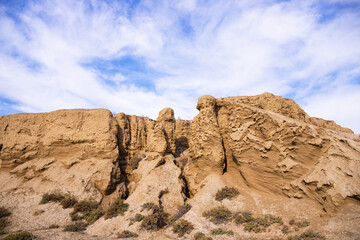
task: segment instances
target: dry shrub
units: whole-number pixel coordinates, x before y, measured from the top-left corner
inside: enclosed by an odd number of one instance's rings
[[[119,198],[117,198],[111,205],[107,210],[105,215],[105,219],[111,218],[115,217],[120,214],[122,217],[127,210],[129,206],[127,203],[124,203],[123,199]]]
[[[215,198],[217,201],[221,201],[226,198],[231,200],[239,194],[239,191],[236,189],[232,187],[225,187],[223,188],[217,192]]]
[[[117,237],[120,238],[134,238],[138,237],[138,234],[131,232],[127,230],[122,231],[124,232],[118,233],[117,232]]]
[[[226,223],[226,222],[230,221],[232,217],[232,213],[230,210],[223,206],[219,206],[221,207],[216,207],[210,210],[203,213],[203,216],[207,218],[212,222],[216,224]]]
[[[173,225],[173,232],[178,234],[178,237],[181,237],[185,235],[185,234],[189,234],[194,229],[193,225],[189,222],[183,219],[182,219],[178,221]]]

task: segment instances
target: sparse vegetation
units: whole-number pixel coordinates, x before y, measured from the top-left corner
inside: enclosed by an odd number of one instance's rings
[[[149,210],[153,210],[157,207],[154,203],[150,202],[146,202],[148,203],[144,203],[142,206],[142,210],[140,211]]]
[[[69,194],[64,194],[60,192],[56,191],[55,192],[43,194],[40,204],[45,204],[51,202],[59,202],[62,206],[64,209],[73,207],[77,202],[77,201],[74,196],[73,196]]]
[[[256,218],[252,216],[252,213],[248,212],[241,212],[243,213],[239,213],[235,214],[234,219],[236,224],[243,224],[244,226],[244,231],[253,232],[257,233],[263,231],[268,227],[273,224],[278,224],[282,225],[283,223],[282,219],[280,217],[276,217],[272,215],[268,214],[265,215],[261,217],[256,217]]]
[[[60,203],[64,209],[73,207],[77,202],[77,201],[74,196],[70,195],[65,195],[65,198],[60,201]]]
[[[175,215],[171,217],[170,218],[169,220],[170,224],[173,223],[179,219],[183,216],[190,210],[192,206],[190,204],[186,204],[182,206],[178,209],[178,213]]]
[[[31,240],[35,238],[35,236],[31,234],[32,233],[25,231],[21,231],[23,232],[19,232],[12,234],[11,234],[6,237],[2,239],[4,240]]]
[[[217,201],[221,201],[226,198],[231,200],[239,194],[239,191],[236,189],[232,187],[224,187],[216,193],[215,198]]]
[[[65,198],[64,194],[63,194],[59,192],[55,191],[56,192],[48,193],[43,194],[42,198],[40,202],[40,204],[45,204],[51,202],[59,202],[63,199]]]
[[[11,215],[11,212],[7,209],[3,207],[0,207],[0,234],[4,234],[6,232],[2,231],[10,224],[7,218],[7,217]]]
[[[290,229],[288,225],[283,225],[282,230],[281,230],[283,234],[288,234],[290,231]]]
[[[117,198],[111,205],[107,210],[105,215],[105,219],[111,218],[115,217],[120,214],[122,217],[127,210],[129,206],[127,203],[124,203],[123,199],[119,198]]]
[[[87,226],[89,225],[86,222],[82,221],[78,221],[72,224],[67,225],[64,227],[64,231],[76,232],[85,231]]]
[[[51,224],[49,227],[49,229],[56,229],[60,227],[60,226],[55,224]]]
[[[326,240],[326,238],[322,235],[318,233],[316,233],[312,231],[307,231],[299,235],[290,236],[286,239],[289,240]]]
[[[122,231],[124,232],[118,233],[117,232],[117,237],[120,238],[134,238],[138,237],[138,234],[132,232],[127,230]]]
[[[0,218],[6,217],[11,215],[11,212],[7,209],[3,207],[0,207]]]
[[[206,237],[206,236],[205,234],[201,232],[196,232],[198,233],[194,234],[194,240],[212,240],[212,238],[210,237]]]
[[[212,222],[216,224],[226,223],[226,222],[230,221],[232,217],[232,213],[230,210],[223,206],[219,206],[221,207],[216,207],[210,210],[203,213],[203,216],[207,218]]]
[[[178,237],[181,237],[185,235],[185,234],[189,234],[194,229],[193,225],[189,222],[183,219],[182,219],[178,221],[173,225],[173,232],[178,234]]]
[[[221,228],[215,228],[217,229],[212,229],[211,231],[211,235],[226,235],[230,236],[234,235],[234,232],[231,230],[225,230]]]
[[[162,206],[152,205],[153,204],[149,205],[146,205],[152,209],[152,213],[144,217],[144,218],[141,223],[141,229],[144,229],[150,231],[157,231],[166,226],[167,224],[168,226],[169,218],[169,214],[165,213]],[[145,207],[146,209],[148,208],[146,207]]]
[[[134,220],[137,222],[141,222],[145,217],[144,215],[137,213],[135,216]]]
[[[95,202],[93,201],[84,200],[75,204],[73,212],[70,213],[71,220],[74,221],[82,220],[82,219],[86,220],[87,224],[92,224],[97,220],[102,217],[105,213],[103,209]]]

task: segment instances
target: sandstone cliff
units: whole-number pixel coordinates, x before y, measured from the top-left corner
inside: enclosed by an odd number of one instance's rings
[[[360,212],[360,137],[331,121],[310,117],[292,100],[266,93],[257,96],[216,98],[207,95],[200,97],[197,106],[199,113],[192,121],[175,119],[173,110],[169,108],[161,110],[156,120],[119,113],[113,116],[110,111],[103,109],[86,110],[82,109],[66,110],[37,114],[17,114],[0,117],[0,205],[10,208],[13,213],[10,217],[12,224],[6,228],[11,231],[22,229],[33,231],[46,240],[59,233],[62,239],[83,239],[83,235],[69,235],[52,230],[46,230],[50,224],[64,225],[70,223],[69,210],[60,208],[56,205],[39,205],[42,194],[57,190],[72,195],[79,199],[92,199],[106,209],[118,198],[123,198],[128,207],[124,215],[108,219],[103,217],[87,227],[85,240],[97,235],[102,239],[113,238],[121,229],[140,233],[142,239],[177,239],[167,222],[162,231],[145,231],[141,221],[134,220],[135,213],[142,214],[144,202],[159,205],[157,216],[162,212],[184,220],[191,222],[196,230],[210,234],[218,225],[209,221],[203,216],[206,211],[216,206],[225,207],[236,214],[250,211],[257,215],[270,214],[279,216],[286,222],[299,217],[310,222],[311,228],[326,235],[328,239],[358,239],[360,232],[358,228]],[[234,235],[227,236],[227,239],[248,238],[268,239],[272,238],[283,239],[287,238],[285,231],[275,227],[257,233],[239,226],[222,224],[221,226],[232,230]],[[215,195],[225,187],[235,188],[240,194],[232,199],[216,200]],[[191,235],[185,235],[184,239],[192,239]],[[226,239],[221,237],[213,235],[214,239]]]

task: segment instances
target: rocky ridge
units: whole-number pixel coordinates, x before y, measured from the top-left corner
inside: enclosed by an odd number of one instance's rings
[[[200,96],[197,106],[199,113],[192,121],[175,120],[173,109],[167,108],[163,109],[156,120],[119,113],[113,116],[110,111],[103,109],[86,110],[82,109],[66,110],[36,114],[17,114],[0,117],[0,204],[13,210],[9,231],[24,230],[39,231],[40,236],[48,236],[49,232],[43,233],[50,223],[61,225],[71,223],[68,210],[38,204],[43,194],[53,191],[67,192],[79,199],[93,199],[106,209],[118,198],[123,198],[130,208],[124,215],[109,219],[101,218],[87,228],[88,237],[112,238],[122,229],[140,233],[142,239],[172,239],[176,237],[169,227],[157,232],[141,230],[140,222],[130,223],[136,212],[140,212],[143,204],[151,202],[160,206],[167,214],[176,215],[179,208],[187,204],[193,207],[181,218],[192,223],[195,229],[206,233],[216,226],[203,218],[203,212],[214,206],[224,206],[233,211],[251,211],[257,214],[271,213],[288,220],[295,216],[310,220],[315,230],[322,232],[330,239],[357,239],[360,233],[356,227],[360,214],[359,208],[360,188],[360,136],[330,121],[310,117],[292,100],[265,93],[257,96],[241,97],[215,98],[211,96]],[[282,233],[273,229],[270,233],[255,234],[231,225],[234,236],[251,237],[256,236],[261,239],[287,237]],[[216,201],[213,196],[223,187],[234,187],[241,193],[233,200]],[[68,239],[64,232],[63,239]]]

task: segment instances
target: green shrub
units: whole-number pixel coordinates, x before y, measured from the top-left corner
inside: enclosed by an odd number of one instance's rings
[[[227,187],[225,187],[223,188],[217,192],[215,198],[217,201],[221,201],[226,198],[231,200],[239,194],[239,191],[236,189],[232,187],[231,188]]]
[[[152,213],[144,217],[144,218],[141,223],[141,229],[157,231],[169,224],[169,214],[165,213],[162,206],[156,206],[152,207],[153,209]]]
[[[11,215],[11,212],[7,209],[3,207],[0,207],[0,218],[6,217]]]
[[[290,236],[286,239],[289,240],[326,240],[326,238],[322,235],[318,233],[316,233],[310,230],[303,233],[299,236],[299,235]]]
[[[182,237],[183,236],[187,233],[188,235],[194,229],[193,225],[189,222],[183,219],[182,219],[178,221],[173,225],[173,232],[178,234],[178,237]]]
[[[206,237],[204,233],[200,232],[196,232],[198,233],[194,234],[194,240],[212,240],[212,238],[210,237]]]
[[[124,203],[123,199],[119,198],[117,198],[111,205],[107,210],[105,215],[105,219],[111,218],[115,217],[120,214],[122,217],[127,210],[129,205],[126,203]]]
[[[211,231],[211,235],[230,235],[228,236],[234,235],[234,232],[232,230],[228,230],[228,231],[221,228],[216,228],[218,229],[212,229]]]
[[[210,210],[203,213],[203,216],[210,220],[212,222],[216,224],[226,223],[226,222],[230,221],[232,217],[232,213],[230,210],[223,206],[219,206],[221,207],[216,207]]]
[[[56,192],[48,193],[43,194],[42,198],[40,202],[40,204],[45,204],[51,202],[59,202],[65,198],[64,194],[63,194],[59,192],[55,191]]]
[[[30,233],[26,231],[21,231],[23,232],[19,232],[12,234],[11,234],[6,237],[2,239],[4,240],[31,240],[35,238],[35,236]]]
[[[72,224],[67,225],[64,227],[64,231],[76,232],[85,231],[87,226],[89,225],[87,223],[82,221],[77,221],[79,222],[76,222]]]
[[[55,224],[51,224],[49,227],[49,229],[56,229],[60,227],[60,226]]]
[[[137,213],[135,216],[134,220],[137,222],[141,222],[145,217],[144,215]]]
[[[120,238],[134,238],[138,237],[138,234],[131,232],[127,230],[122,231],[124,232],[118,233],[117,232],[117,237]]]

